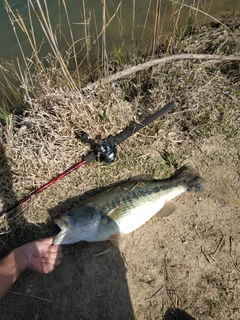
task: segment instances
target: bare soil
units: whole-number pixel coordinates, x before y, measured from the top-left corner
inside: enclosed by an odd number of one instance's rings
[[[132,319],[240,319],[240,249],[239,245],[240,241],[239,227],[240,211],[239,175],[240,171],[239,158],[239,137],[227,141],[222,135],[204,139],[202,144],[193,149],[187,161],[197,168],[206,181],[206,191],[200,194],[186,194],[176,199],[177,211],[166,219],[154,218],[141,228],[126,237],[126,248],[120,252],[109,243],[79,243],[63,247],[63,263],[52,274],[40,275],[28,271],[24,273],[1,303],[1,319]],[[97,257],[93,255],[109,247],[112,247],[112,251]]]
[[[106,136],[112,130],[112,134],[119,132],[128,124],[155,110],[173,98],[178,100],[178,109],[137,135],[132,137],[119,148],[119,160],[106,168],[95,163],[85,166],[20,208],[8,222],[12,229],[10,235],[1,235],[2,257],[15,246],[31,240],[53,234],[49,222],[55,217],[103,187],[142,173],[152,174],[160,178],[170,175],[178,167],[184,164],[191,164],[206,181],[206,190],[201,193],[187,193],[176,199],[177,209],[172,215],[164,219],[154,218],[145,225],[126,237],[126,246],[121,252],[110,243],[80,243],[64,246],[62,263],[52,274],[42,275],[26,270],[0,304],[0,316],[1,320],[87,319],[161,319],[165,320],[182,319],[231,319],[236,320],[240,319],[240,158],[240,144],[239,125],[240,117],[239,90],[240,76],[236,65],[222,65],[179,62],[173,65],[154,69],[153,78],[153,88],[144,95],[142,91],[130,101],[121,100],[122,93],[118,86],[113,87],[111,93],[95,92],[74,105],[74,98],[69,94],[53,88],[35,101],[35,108],[14,126],[8,126],[2,138],[2,161],[3,172],[0,184],[8,187],[0,193],[6,207],[21,195],[49,180],[55,173],[63,171],[89,150],[76,137],[75,128],[85,129],[94,137],[97,133]],[[96,111],[105,111],[107,120],[100,121]],[[111,252],[98,256],[93,255],[111,247]],[[11,180],[7,178],[7,171],[11,171]],[[144,103],[153,107],[138,107]],[[187,42],[193,42],[192,36]]]

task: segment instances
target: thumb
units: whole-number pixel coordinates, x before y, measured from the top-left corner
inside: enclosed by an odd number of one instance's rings
[[[43,273],[43,269],[42,262],[41,258],[36,258],[38,257],[31,256],[31,258],[29,262],[28,269],[30,269],[37,272],[42,273]]]
[[[53,242],[54,236],[52,236],[48,238],[41,239],[42,242],[49,244],[49,246],[53,244]]]

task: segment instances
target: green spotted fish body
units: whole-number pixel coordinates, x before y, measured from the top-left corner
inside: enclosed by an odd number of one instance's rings
[[[185,169],[183,172],[174,178],[165,180],[157,180],[153,179],[143,180],[134,180],[124,183],[109,190],[98,194],[83,202],[73,210],[70,211],[55,221],[61,230],[54,238],[54,244],[69,244],[81,241],[86,241],[90,242],[111,240],[115,245],[120,245],[124,235],[132,232],[140,227],[155,215],[166,216],[172,212],[171,200],[176,197],[187,191],[199,191],[203,190],[203,179],[196,174],[192,169]]]

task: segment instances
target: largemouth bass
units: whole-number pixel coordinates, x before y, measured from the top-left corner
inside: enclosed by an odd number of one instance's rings
[[[139,228],[155,215],[166,216],[170,214],[174,209],[170,201],[176,197],[187,191],[199,191],[203,190],[203,179],[192,169],[186,169],[174,178],[163,180],[157,180],[153,179],[143,180],[134,180],[124,183],[109,190],[98,194],[83,202],[74,209],[65,214],[55,221],[61,230],[55,237],[53,244],[69,244],[81,241],[93,242],[111,240],[116,246],[121,246],[125,234],[130,233]]]

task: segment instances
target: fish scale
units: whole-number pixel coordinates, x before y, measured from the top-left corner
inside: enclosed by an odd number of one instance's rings
[[[155,215],[158,214],[163,217],[169,215],[173,210],[169,207],[170,201],[183,193],[187,191],[200,191],[204,189],[204,180],[192,169],[184,169],[178,175],[173,178],[165,180],[154,180],[130,181],[101,193],[98,194],[86,200],[77,207],[64,215],[55,221],[62,230],[54,237],[54,244],[68,244],[80,241],[88,241],[90,242],[111,240],[115,245],[120,245],[124,234],[127,234],[139,228]]]
[[[113,220],[118,222],[119,228],[121,233],[127,234],[135,230],[152,218],[164,205],[168,201],[169,201],[182,193],[187,190],[187,185],[181,184],[176,185],[176,183],[168,182],[164,183],[156,180],[144,186],[136,186],[134,191],[129,190],[129,197],[132,198],[130,201],[126,201],[126,196],[123,196],[122,201],[123,203],[118,210],[114,211],[108,216]]]

